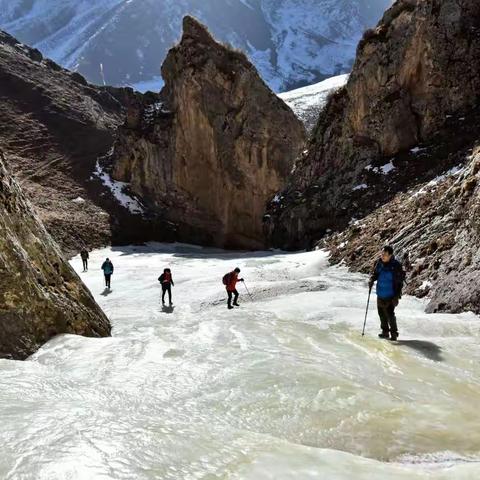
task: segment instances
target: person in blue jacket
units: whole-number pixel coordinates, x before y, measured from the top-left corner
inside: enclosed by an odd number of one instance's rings
[[[380,320],[382,333],[378,335],[381,338],[396,341],[399,335],[395,313],[396,308],[402,295],[402,291],[405,278],[405,274],[402,264],[395,258],[392,246],[385,246],[382,251],[381,258],[375,263],[369,284],[370,290],[377,281],[376,291],[377,297],[377,307]]]
[[[108,257],[102,265],[101,269],[103,270],[105,278],[105,284],[106,288],[110,289],[111,287],[111,277],[114,271],[114,267],[112,263]]]

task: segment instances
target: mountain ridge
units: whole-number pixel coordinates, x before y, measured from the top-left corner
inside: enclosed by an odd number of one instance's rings
[[[179,38],[182,17],[187,14],[193,15],[209,27],[215,37],[245,51],[273,91],[283,91],[317,82],[334,75],[348,72],[353,62],[356,46],[364,30],[375,23],[392,0],[302,0],[232,0],[227,3],[223,0],[216,0],[200,5],[192,0],[107,0],[100,2],[89,0],[0,0],[0,26],[22,41],[36,47],[49,57],[68,68],[79,71],[90,81],[97,84],[128,85],[145,89],[159,90],[163,83],[160,78],[160,66],[168,50]]]

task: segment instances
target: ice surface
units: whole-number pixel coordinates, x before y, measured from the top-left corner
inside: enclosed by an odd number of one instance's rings
[[[380,168],[383,174],[386,175],[394,170],[395,170],[395,168],[392,161],[389,162],[381,167]]]
[[[113,337],[101,340],[62,335],[51,341],[27,362],[0,361],[0,478],[12,480],[144,479],[329,480],[451,480],[480,478],[480,432],[477,421],[480,398],[480,323],[475,315],[425,315],[423,301],[405,296],[398,310],[401,342],[394,344],[376,339],[378,323],[372,301],[365,338],[361,337],[367,290],[366,278],[339,267],[328,267],[326,254],[321,251],[295,254],[274,252],[232,253],[189,246],[153,244],[141,247],[121,247],[91,252],[89,273],[80,274],[113,322]],[[222,275],[238,265],[255,300],[250,300],[240,284],[240,309],[226,310]],[[162,311],[157,277],[166,266],[171,267],[175,281],[173,314]],[[111,292],[105,291],[100,266],[107,255],[115,265]],[[82,269],[79,257],[71,262],[79,273]]]

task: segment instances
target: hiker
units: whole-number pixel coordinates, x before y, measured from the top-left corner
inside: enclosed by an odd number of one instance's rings
[[[85,248],[83,248],[80,253],[83,265],[83,272],[89,271],[88,270],[88,265],[89,253],[87,249]]]
[[[244,279],[239,279],[238,276],[240,272],[240,268],[235,268],[235,270],[223,276],[223,283],[226,287],[227,295],[228,293],[228,298],[227,305],[228,309],[232,309],[236,306],[240,306],[238,303],[239,294],[236,288],[237,281],[244,282]],[[233,306],[232,303],[232,296],[233,298]]]
[[[381,258],[376,262],[369,283],[369,288],[372,289],[374,283],[377,282],[376,290],[377,296],[377,308],[381,323],[382,334],[379,334],[379,338],[396,341],[398,337],[398,331],[395,313],[395,309],[398,305],[402,292],[405,275],[402,264],[395,258],[392,246],[385,246],[381,254]]]
[[[165,293],[169,292],[168,293],[169,301],[169,305],[172,306],[172,298],[171,287],[175,285],[174,284],[172,276],[171,271],[169,268],[165,268],[163,273],[158,279],[158,280],[161,284],[162,288],[162,304],[165,305]]]
[[[114,267],[112,263],[108,257],[102,265],[101,269],[103,270],[105,278],[105,284],[106,288],[110,289],[111,287],[111,277],[114,271]]]

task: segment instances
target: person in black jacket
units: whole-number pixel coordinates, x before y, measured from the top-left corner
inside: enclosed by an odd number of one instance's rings
[[[172,298],[171,287],[174,286],[173,278],[171,272],[170,268],[166,268],[163,273],[158,279],[158,280],[161,284],[162,288],[162,304],[165,305],[165,295],[168,291],[169,302],[169,305],[172,306]]]
[[[377,307],[380,320],[382,333],[378,335],[381,338],[396,341],[399,335],[395,313],[395,309],[398,305],[402,292],[405,276],[402,264],[395,258],[392,246],[385,246],[382,251],[381,258],[375,263],[369,284],[370,290],[377,281],[376,294],[377,292]]]
[[[87,249],[85,248],[83,248],[80,253],[83,265],[83,272],[89,271],[88,270],[88,265],[89,253]]]
[[[110,289],[111,287],[111,277],[114,271],[114,267],[113,264],[109,258],[106,258],[105,262],[102,264],[101,269],[103,270],[105,279],[105,284],[106,288]]]

